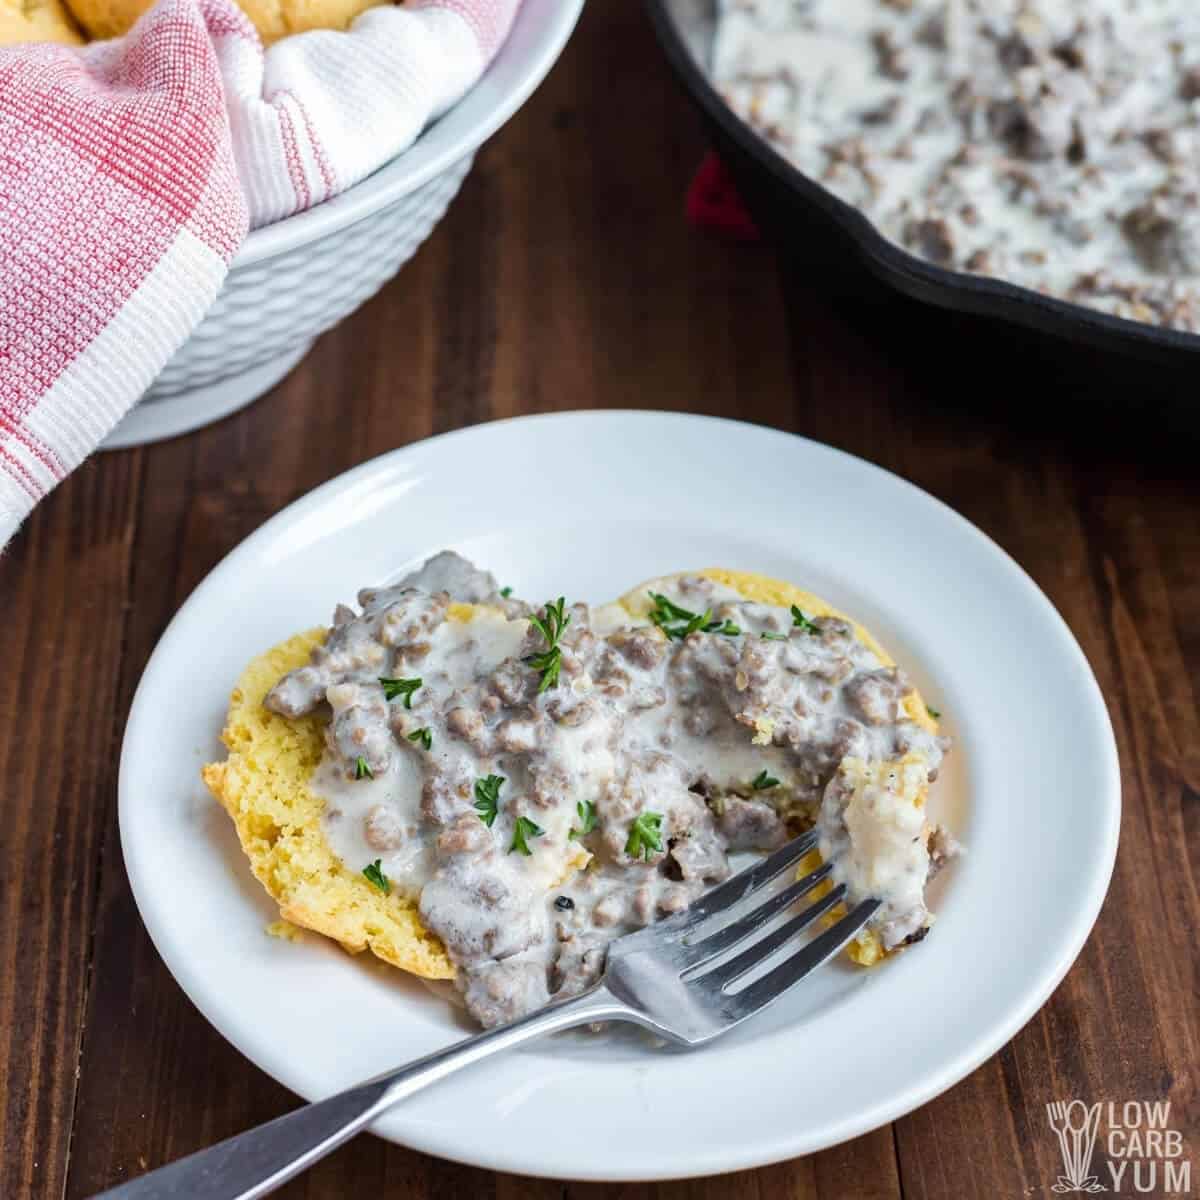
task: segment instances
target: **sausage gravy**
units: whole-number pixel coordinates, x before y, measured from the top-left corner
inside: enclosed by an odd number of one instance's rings
[[[1193,331],[1200,329],[1200,139],[1200,8],[1190,0],[720,0],[711,67],[714,82],[732,108],[807,174],[868,215],[884,235],[934,264],[1002,279],[1137,321]]]
[[[650,623],[638,623],[619,606],[540,609],[500,593],[492,576],[446,551],[394,586],[359,592],[359,611],[341,605],[311,663],[284,676],[265,698],[266,707],[286,717],[327,712],[325,756],[309,786],[324,800],[323,833],[345,868],[418,898],[422,922],[446,945],[469,1011],[485,1026],[498,1024],[596,981],[610,940],[683,908],[730,872],[730,853],[776,848],[796,828],[819,824],[822,850],[854,899],[873,894],[884,901],[873,926],[886,949],[920,938],[929,924],[923,889],[932,865],[952,851],[952,838],[927,826],[903,784],[933,780],[949,743],[909,717],[903,703],[912,688],[897,668],[884,666],[846,621],[746,601],[734,589],[700,576],[672,577],[648,586],[657,601]]]

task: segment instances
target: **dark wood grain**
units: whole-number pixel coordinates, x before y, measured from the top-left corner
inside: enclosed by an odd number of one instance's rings
[[[58,1195],[63,1189],[82,1033],[83,1005],[92,964],[91,931],[95,924],[98,871],[106,829],[106,799],[115,786],[115,747],[119,725],[116,681],[122,659],[132,549],[130,536],[140,463],[130,458],[103,468],[89,466],[78,472],[60,503],[44,506],[29,520],[16,553],[3,563],[5,585],[0,588],[0,625],[4,630],[4,684],[0,689],[0,771],[4,780],[4,816],[0,823],[0,1096],[0,1196]]]
[[[1121,852],[1107,905],[1079,960],[1045,1008],[1007,1047],[956,1087],[896,1124],[809,1158],[721,1178],[652,1185],[586,1185],[494,1175],[361,1138],[284,1191],[294,1197],[388,1196],[409,1200],[802,1200],[1045,1196],[1062,1168],[1043,1113],[1050,1098],[1170,1100],[1200,1187],[1200,955],[1196,950],[1200,908],[1200,485],[1194,465],[1200,443],[1115,388],[1092,393],[1082,422],[1060,403],[1074,385],[1032,361],[988,364],[823,295],[818,282],[761,246],[729,245],[694,233],[682,220],[682,193],[705,144],[696,119],[664,70],[638,5],[593,3],[564,59],[524,110],[485,148],[446,220],[391,285],[319,344],[290,379],[240,415],[186,438],[91,460],[38,510],[0,562],[0,775],[6,782],[0,837],[0,1197],[81,1197],[286,1110],[295,1100],[242,1059],[192,1008],[150,947],[127,887],[115,825],[116,752],[132,693],[158,635],[193,586],[238,541],[299,494],[364,459],[431,434],[492,418],[584,407],[659,407],[734,416],[810,435],[892,469],[950,503],[1007,549],[1049,595],[1079,638],[1106,695],[1120,748],[1125,799]]]

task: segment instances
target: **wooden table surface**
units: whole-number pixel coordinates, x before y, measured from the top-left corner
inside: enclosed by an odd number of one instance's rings
[[[1200,955],[1200,718],[1200,526],[1194,443],[1154,435],[1156,415],[1127,400],[1117,421],[1056,422],[1033,369],[1026,395],[998,395],[943,356],[881,340],[871,321],[837,312],[763,246],[733,246],[688,230],[681,199],[705,143],[696,118],[664,68],[638,4],[592,3],[564,59],[521,113],[485,148],[446,220],[391,285],[318,345],[288,380],[242,414],[183,439],[93,458],[40,506],[0,562],[0,775],[6,781],[0,830],[0,1197],[81,1197],[286,1111],[295,1098],[244,1060],[199,1016],[159,961],[139,920],[124,871],[116,824],[116,770],[124,720],[143,665],[170,617],[206,572],[265,519],[316,485],[375,454],[448,429],[517,414],[590,407],[656,407],[728,415],[801,433],[873,460],[945,500],[1006,548],[1048,594],[1077,635],[1105,693],[1119,745],[1125,794],[1121,848],[1112,888],[1095,932],[1055,996],[1006,1048],[947,1093],[895,1124],[814,1156],[732,1176],[662,1185],[582,1185],[491,1175],[362,1137],[285,1190],[288,1197],[731,1198],[1045,1196],[1063,1167],[1043,1109],[1049,1099],[1167,1100],[1200,1189]]]

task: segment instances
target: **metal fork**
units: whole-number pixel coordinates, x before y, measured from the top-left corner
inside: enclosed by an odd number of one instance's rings
[[[248,1200],[268,1194],[355,1135],[395,1104],[463,1067],[542,1035],[594,1022],[629,1021],[683,1047],[699,1047],[759,1012],[834,955],[865,925],[881,903],[869,898],[738,991],[733,985],[759,968],[799,932],[845,899],[845,888],[840,883],[778,927],[763,931],[790,906],[808,895],[832,872],[829,862],[761,900],[747,912],[707,932],[699,927],[762,891],[816,846],[817,836],[812,831],[715,888],[683,912],[611,943],[604,977],[589,990],[451,1046],[322,1101],[307,1106],[103,1193],[104,1200],[195,1200]],[[744,941],[749,945],[734,957],[721,957]]]

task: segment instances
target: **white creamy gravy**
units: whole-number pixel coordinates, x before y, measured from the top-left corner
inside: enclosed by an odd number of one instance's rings
[[[562,641],[557,685],[539,692],[540,674],[526,659],[546,648],[523,603],[501,597],[491,576],[448,554],[394,587],[360,593],[361,615],[340,606],[325,646],[271,690],[267,706],[286,715],[328,710],[327,753],[311,785],[324,800],[323,829],[334,852],[352,872],[378,861],[391,886],[418,897],[423,922],[444,941],[469,1009],[485,1025],[496,1024],[595,981],[611,938],[679,910],[729,872],[729,854],[779,846],[790,830],[819,822],[823,847],[853,897],[873,894],[885,900],[877,925],[888,947],[921,936],[929,921],[922,890],[931,865],[923,814],[882,778],[851,778],[856,765],[903,764],[921,786],[936,774],[946,743],[907,718],[900,704],[910,687],[898,671],[884,667],[844,621],[827,617],[797,628],[786,609],[750,603],[720,584],[694,576],[647,585],[684,608],[736,626],[737,633],[698,632],[674,641],[613,605],[594,612],[575,604]],[[477,809],[477,781],[501,776],[497,815],[489,827]],[[408,708],[401,696],[387,701],[380,678],[421,679]],[[519,817],[541,831],[526,837],[528,856],[514,848]],[[650,815],[652,835],[638,847],[630,834]],[[594,829],[582,833],[581,804],[594,813]],[[409,736],[428,730],[430,749]]]
[[[714,81],[733,109],[807,173],[869,216],[887,237],[939,265],[1001,278],[1142,322],[1200,330],[1200,176],[1197,165],[1200,106],[1200,7],[1191,0],[721,0],[711,66]]]
[[[326,754],[311,782],[312,791],[326,800],[322,826],[329,844],[342,862],[355,871],[378,859],[385,876],[400,890],[417,896],[436,869],[435,830],[422,816],[421,800],[428,756],[444,771],[464,766],[477,778],[489,774],[472,746],[446,736],[433,740],[430,751],[412,742],[412,750],[391,755],[385,768],[373,777],[355,778],[341,754]],[[480,608],[469,622],[449,619],[436,626],[429,638],[430,651],[413,664],[429,694],[448,695],[482,677],[519,652],[525,633],[525,621],[509,621],[500,610]],[[409,712],[424,712],[423,705],[407,711],[399,700],[390,719],[407,727],[409,733],[426,726]]]

